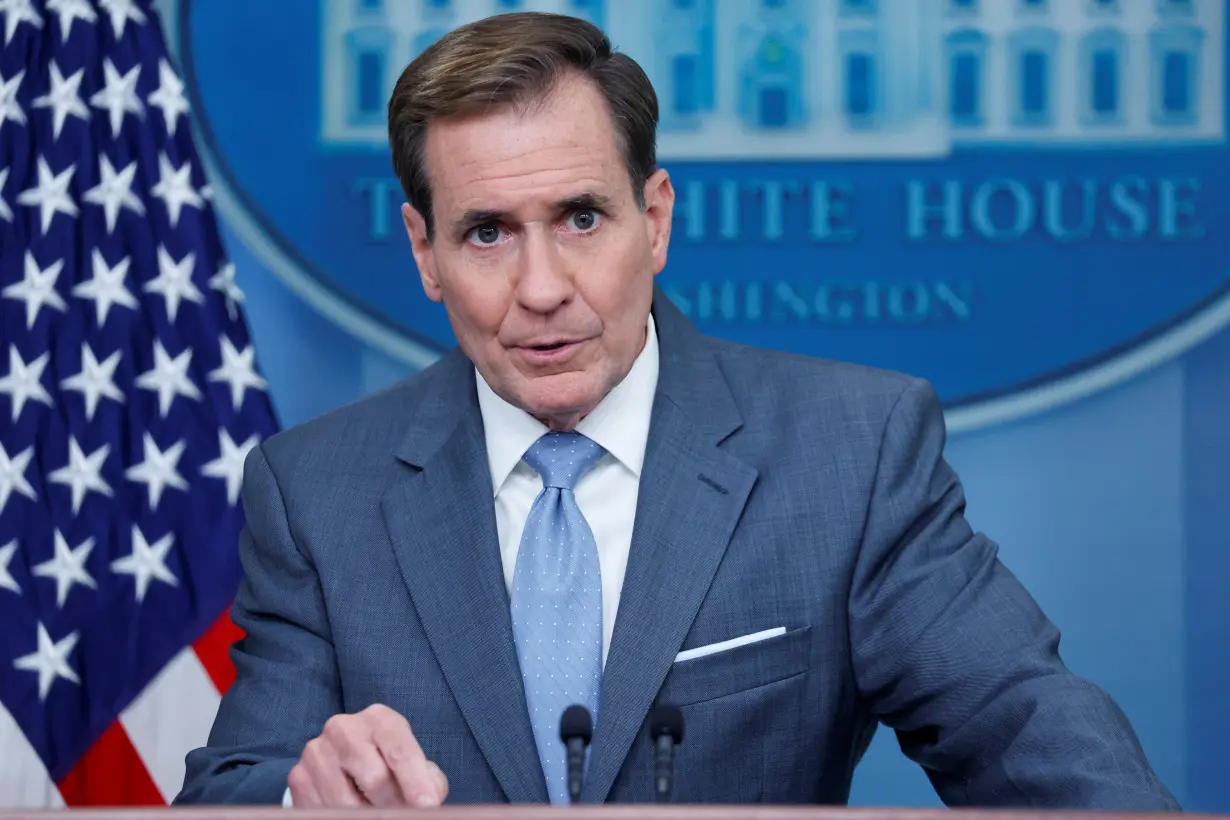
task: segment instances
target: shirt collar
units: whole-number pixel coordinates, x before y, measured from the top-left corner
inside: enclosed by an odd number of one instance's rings
[[[651,314],[648,320],[646,342],[628,374],[577,426],[576,430],[591,439],[638,477],[642,469],[659,369],[659,353],[654,320]],[[532,444],[548,431],[547,427],[527,413],[498,396],[475,368],[479,406],[484,425],[486,446],[493,489],[496,494]]]

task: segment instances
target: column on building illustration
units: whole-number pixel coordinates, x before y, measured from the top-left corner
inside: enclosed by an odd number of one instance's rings
[[[809,62],[807,47],[810,3],[805,0],[745,0],[750,4],[755,4],[755,9],[741,27],[736,65],[738,89],[738,115],[745,126],[757,130],[778,130],[798,127],[806,124],[809,113],[806,103],[805,73]]]
[[[654,29],[653,60],[647,67],[659,97],[660,127],[665,131],[697,130],[702,125],[704,115],[713,111],[715,106],[716,59],[715,38],[715,0],[662,0],[651,24]]]

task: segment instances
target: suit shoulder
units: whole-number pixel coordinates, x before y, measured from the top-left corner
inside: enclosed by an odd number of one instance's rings
[[[859,415],[874,411],[887,415],[907,391],[917,391],[926,400],[934,397],[934,390],[928,381],[903,372],[850,362],[714,340],[715,353],[734,392],[754,396],[771,396],[774,404],[802,402],[814,406],[818,403],[834,408],[844,408]]]
[[[338,407],[270,436],[262,446],[269,459],[283,462],[317,457],[323,453],[330,457],[345,457],[346,453],[364,452],[366,444],[373,443],[387,452],[393,445],[405,419],[416,411],[419,405],[429,393],[433,368],[428,368],[378,391]]]

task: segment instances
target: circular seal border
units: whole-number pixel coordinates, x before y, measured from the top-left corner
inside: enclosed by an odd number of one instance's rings
[[[243,188],[217,148],[198,90],[188,26],[193,0],[158,0],[173,57],[180,67],[192,112],[191,119],[199,153],[214,192],[213,204],[248,247],[293,293],[343,330],[385,354],[417,370],[427,367],[445,352],[443,347],[397,322],[379,314],[328,283],[326,278],[285,238]],[[948,432],[958,435],[1033,416],[1108,390],[1172,360],[1230,325],[1230,272],[1225,283],[1206,299],[1112,348],[1033,378],[989,393],[971,395],[944,406]]]

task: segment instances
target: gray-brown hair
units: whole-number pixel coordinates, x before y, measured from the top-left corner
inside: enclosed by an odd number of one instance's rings
[[[423,215],[430,240],[434,233],[431,189],[423,157],[427,128],[436,119],[479,114],[500,106],[527,106],[545,98],[559,81],[572,73],[589,79],[602,94],[615,123],[617,144],[623,156],[638,206],[644,208],[644,183],[656,169],[656,131],[658,120],[658,100],[647,75],[633,59],[613,50],[609,39],[599,28],[582,19],[556,14],[525,12],[489,17],[458,27],[427,48],[404,69],[395,86],[388,105],[388,128],[393,167],[408,201]]]

